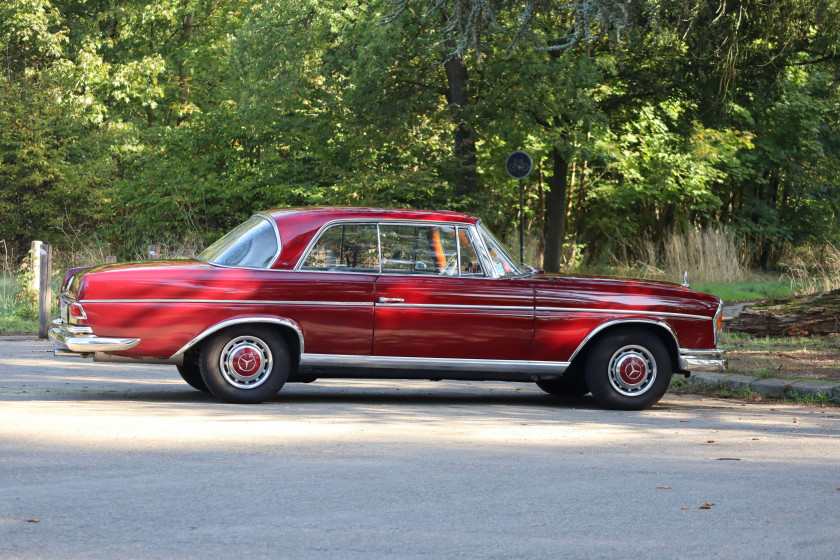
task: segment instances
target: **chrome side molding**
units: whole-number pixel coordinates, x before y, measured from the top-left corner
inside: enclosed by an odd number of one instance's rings
[[[440,372],[467,372],[482,371],[488,373],[515,373],[528,372],[538,376],[543,375],[561,375],[568,367],[570,362],[548,362],[525,360],[501,360],[405,357],[353,355],[304,354],[300,358],[301,367],[315,368],[320,367],[360,368],[371,369],[433,369]]]

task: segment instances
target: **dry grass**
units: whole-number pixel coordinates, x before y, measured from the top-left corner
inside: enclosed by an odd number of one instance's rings
[[[630,276],[645,278],[673,280],[682,278],[684,270],[689,272],[689,281],[693,283],[708,283],[741,282],[750,278],[751,274],[744,264],[745,258],[733,234],[725,230],[709,228],[705,229],[693,229],[681,234],[674,234],[666,238],[661,246],[646,238],[635,241],[631,246],[626,243],[622,244],[618,254],[611,256],[611,265],[617,268],[620,273]]]
[[[782,264],[785,271],[783,277],[790,282],[792,291],[798,293],[816,293],[833,290],[840,289],[840,251],[833,243],[827,243],[821,246],[810,246],[789,251]]]
[[[743,255],[739,254],[736,240],[733,234],[725,230],[703,229],[694,229],[685,233],[668,237],[664,244],[664,269],[669,276],[688,270],[694,282],[738,282],[749,278],[749,273],[744,265]]]

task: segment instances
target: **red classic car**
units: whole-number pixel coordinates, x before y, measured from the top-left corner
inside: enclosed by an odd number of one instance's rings
[[[213,244],[194,259],[138,262],[69,270],[60,296],[61,313],[50,333],[58,356],[91,356],[94,360],[175,364],[186,383],[231,403],[258,403],[272,398],[286,382],[307,382],[328,377],[532,381],[552,395],[593,395],[604,407],[642,410],[661,399],[673,373],[724,369],[723,352],[715,348],[721,329],[721,300],[677,284],[620,279],[545,274],[519,264],[477,218],[453,212],[343,208],[278,209],[258,213]]]

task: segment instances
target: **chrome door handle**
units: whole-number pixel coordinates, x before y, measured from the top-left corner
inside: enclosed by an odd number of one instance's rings
[[[405,299],[401,298],[395,298],[379,297],[378,300],[379,303],[403,303]]]

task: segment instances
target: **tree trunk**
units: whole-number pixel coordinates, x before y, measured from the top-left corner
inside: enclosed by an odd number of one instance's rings
[[[463,56],[452,56],[445,61],[444,66],[446,70],[448,86],[447,91],[447,99],[453,122],[456,127],[454,133],[454,155],[456,166],[455,191],[460,196],[474,194],[477,190],[477,174],[476,145],[473,128],[466,121],[464,115],[464,108],[469,104],[468,77],[466,65]]]
[[[561,260],[563,243],[565,232],[567,179],[569,164],[556,145],[552,151],[554,173],[549,182],[549,191],[546,197],[547,231],[544,267],[547,272],[559,272]]]
[[[825,335],[840,332],[840,289],[821,294],[793,297],[762,302],[751,308],[746,308],[728,323],[728,330],[747,333],[757,336],[794,336]]]
[[[181,113],[176,120],[179,125],[186,118],[183,112],[187,103],[190,98],[190,72],[187,66],[186,61],[182,59],[179,63],[178,70],[179,96],[179,100],[181,107]],[[184,45],[188,42],[192,35],[194,24],[194,17],[192,13],[185,17],[182,28],[182,38]]]

